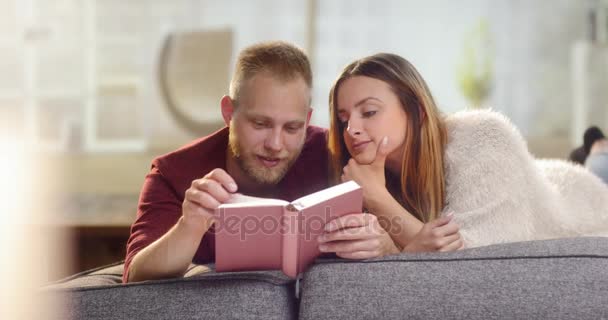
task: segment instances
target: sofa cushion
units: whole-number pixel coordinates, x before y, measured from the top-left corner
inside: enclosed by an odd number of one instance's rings
[[[51,297],[60,307],[62,313],[59,318],[72,319],[234,319],[292,319],[297,317],[297,306],[294,294],[293,281],[279,272],[268,271],[229,273],[215,273],[212,266],[191,266],[184,278],[148,281],[138,283],[120,284],[123,264],[115,264],[76,275],[43,288],[43,293]]]
[[[337,318],[360,319],[380,318],[445,319],[547,319],[551,318],[588,319],[608,318],[608,238],[572,238],[493,245],[447,253],[403,254],[364,261],[330,259],[318,261],[305,275],[301,284],[301,299],[299,315],[301,319],[315,319],[329,316]]]
[[[122,283],[122,274],[123,270],[120,268],[124,268],[123,261],[85,271],[60,280],[46,287],[49,289],[57,289],[64,288],[66,289],[96,286],[113,285]]]

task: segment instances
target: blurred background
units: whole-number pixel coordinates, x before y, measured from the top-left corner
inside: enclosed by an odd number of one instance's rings
[[[328,126],[327,96],[333,80],[349,61],[381,51],[398,53],[414,64],[428,83],[443,112],[451,113],[470,108],[492,108],[506,114],[526,137],[532,153],[539,157],[566,158],[571,149],[582,143],[582,131],[592,123],[608,130],[608,4],[602,0],[426,0],[173,0],[0,0],[0,166],[2,172],[2,211],[6,218],[2,232],[5,258],[15,261],[6,271],[17,270],[29,280],[28,266],[35,265],[35,283],[54,280],[72,273],[122,259],[130,225],[135,216],[139,190],[152,159],[222,126],[218,100],[227,92],[232,66],[240,49],[258,41],[279,39],[297,44],[310,55],[314,74],[313,125]]]

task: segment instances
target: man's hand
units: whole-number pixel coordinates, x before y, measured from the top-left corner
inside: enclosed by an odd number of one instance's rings
[[[334,252],[340,257],[350,259],[365,259],[379,257],[390,254],[394,254],[399,252],[392,239],[379,223],[376,217],[371,214],[359,213],[346,215],[335,219],[329,222],[325,227],[325,233],[318,238],[320,244],[319,248],[321,252]]]
[[[129,282],[172,277],[177,277],[184,274],[196,253],[202,238],[214,222],[214,210],[222,203],[226,202],[232,193],[236,191],[237,187],[233,179],[223,169],[215,169],[202,178],[192,181],[191,187],[186,191],[182,207],[182,217],[167,233],[137,253],[132,260],[128,277]]]
[[[449,214],[424,224],[422,228],[406,246],[403,250],[405,252],[419,252],[440,251],[442,252],[458,250],[464,248],[464,243],[459,233],[459,226],[452,221],[453,215]]]
[[[231,194],[237,191],[237,186],[234,180],[228,173],[221,169],[217,168],[206,175],[203,178],[192,181],[191,187],[186,190],[184,200],[182,204],[182,214],[184,222],[188,225],[208,229],[214,221],[214,210],[221,204],[227,202],[230,198]]]

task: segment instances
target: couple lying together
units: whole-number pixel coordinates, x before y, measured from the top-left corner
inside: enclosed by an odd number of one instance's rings
[[[332,86],[329,96],[330,126],[328,130],[310,126],[312,75],[308,57],[299,49],[281,41],[253,45],[243,50],[237,60],[228,95],[221,98],[221,112],[227,127],[154,160],[142,187],[136,220],[132,225],[125,263],[124,282],[182,276],[190,263],[208,263],[214,260],[215,240],[213,236],[214,210],[237,192],[252,196],[277,198],[289,201],[344,181],[353,180],[363,188],[364,207],[361,211],[330,221],[319,241],[319,250],[347,259],[366,259],[403,252],[448,251],[496,243],[578,236],[608,236],[608,187],[582,167],[558,160],[537,160],[531,156],[521,135],[505,117],[492,111],[462,112],[447,116],[441,114],[424,79],[408,61],[395,54],[380,53],[354,61],[345,68]]]

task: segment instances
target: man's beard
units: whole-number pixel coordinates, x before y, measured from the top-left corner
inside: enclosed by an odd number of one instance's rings
[[[241,170],[250,178],[256,182],[265,185],[273,185],[278,184],[297,159],[302,149],[300,147],[296,153],[280,160],[279,164],[272,168],[265,167],[260,164],[257,155],[264,156],[273,157],[277,155],[265,153],[261,154],[242,153],[243,149],[237,136],[230,126],[229,143],[229,150]]]

